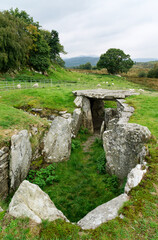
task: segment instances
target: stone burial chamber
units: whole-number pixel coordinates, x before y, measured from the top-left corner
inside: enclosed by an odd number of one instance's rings
[[[81,126],[87,128],[90,133],[99,132],[102,139],[106,157],[106,171],[110,174],[114,174],[119,178],[121,183],[127,176],[127,181],[124,193],[108,202],[101,205],[87,214],[86,216],[77,223],[83,229],[94,229],[101,224],[118,216],[118,210],[129,198],[128,194],[131,189],[139,184],[147,170],[146,162],[144,161],[147,151],[145,144],[150,138],[151,134],[147,127],[132,123],[128,123],[129,119],[134,112],[134,108],[125,103],[125,98],[132,95],[139,95],[133,91],[119,90],[94,89],[96,90],[90,90],[72,91],[76,98],[74,101],[76,108],[72,115],[64,112],[61,116],[56,116],[52,121],[49,131],[45,133],[42,143],[41,155],[43,155],[45,163],[51,163],[55,162],[68,161],[71,153],[71,139],[76,137]],[[31,161],[33,161],[32,148],[30,140],[31,135],[27,130],[23,130],[11,137],[11,146],[0,149],[0,197],[4,198],[11,192],[16,191],[9,206],[9,214],[15,217],[28,217],[40,224],[43,218],[52,221],[61,218],[68,222],[68,219],[56,208],[54,204],[44,192],[36,185],[32,184],[25,180],[30,167]],[[105,108],[104,101],[115,101],[117,104],[117,109]]]
[[[139,95],[133,91],[121,90],[116,90],[96,89],[94,90],[85,90],[73,91],[73,93],[76,97],[75,102],[76,106],[81,108],[83,114],[82,121],[82,125],[88,129],[92,134],[96,131],[100,131],[101,137],[103,140],[103,144],[106,155],[106,171],[110,174],[114,174],[121,180],[123,180],[137,164],[142,163],[147,151],[144,145],[149,139],[151,135],[150,131],[146,127],[136,124],[128,123],[129,118],[134,113],[134,108],[129,106],[125,102],[125,98],[132,95]],[[117,109],[107,108],[104,107],[104,100],[109,101],[116,101],[117,105]]]
[[[104,105],[104,101],[117,101],[117,99],[123,99],[126,97],[137,94],[132,91],[122,90],[113,90],[99,89],[96,89],[92,90],[85,90],[73,91],[73,94],[78,97],[75,99],[75,103],[77,107],[81,107],[83,112],[83,118],[82,123],[84,127],[85,127],[92,133],[100,131],[103,122],[107,124],[108,120],[113,118],[113,117],[117,115],[117,112],[113,109],[105,109]]]

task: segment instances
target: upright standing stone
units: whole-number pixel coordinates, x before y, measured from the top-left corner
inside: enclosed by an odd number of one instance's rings
[[[59,116],[53,120],[50,128],[48,133],[45,138],[44,143],[44,147],[43,154],[44,152],[46,162],[50,163],[53,162],[60,162],[69,159],[71,151],[71,124],[69,120]]]
[[[88,129],[90,133],[93,133],[94,131],[93,124],[92,115],[90,101],[88,98],[84,97],[83,98],[83,108],[82,106],[83,114],[83,121],[82,119],[83,127],[84,127]]]
[[[13,135],[11,138],[11,150],[10,169],[10,190],[16,190],[20,184],[26,177],[28,173],[29,170],[32,157],[32,151],[31,144],[29,140],[29,135],[27,130],[21,130],[17,135]]]
[[[129,124],[118,124],[113,130],[105,131],[103,135],[103,141],[104,149],[106,153],[106,170],[111,174],[115,174],[120,179],[124,179],[128,174],[131,170],[133,168],[139,163],[142,161],[142,157],[144,157],[144,145],[149,139],[151,135],[151,134],[147,127],[142,126],[137,124],[127,123]]]
[[[77,137],[76,136],[80,128],[82,121],[82,113],[81,108],[76,108],[73,113],[72,118],[71,126],[72,128],[72,133],[73,137]]]

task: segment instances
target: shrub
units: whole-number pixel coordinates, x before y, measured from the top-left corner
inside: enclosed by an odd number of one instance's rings
[[[158,67],[157,66],[155,67],[148,72],[147,77],[150,78],[158,78]]]
[[[77,149],[81,147],[80,142],[80,141],[76,139],[72,139],[71,149],[73,152],[76,148]]]
[[[138,73],[138,77],[146,77],[146,73],[143,71],[142,71]]]

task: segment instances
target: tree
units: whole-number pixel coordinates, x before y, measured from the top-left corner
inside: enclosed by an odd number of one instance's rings
[[[51,32],[43,30],[41,30],[41,32],[44,37],[44,38],[47,42],[50,48],[50,57],[52,61],[58,61],[59,57],[60,57],[60,53],[66,54],[66,51],[65,53],[63,45],[60,44],[59,36],[57,31],[53,30]]]
[[[23,65],[25,64],[28,57],[29,51],[29,47],[31,44],[31,40],[28,34],[24,29],[25,29],[25,24],[21,21],[13,16],[9,13],[9,12],[5,11],[4,12],[0,12],[0,71],[3,72],[7,72],[10,68],[11,70],[18,69]]]
[[[23,10],[22,9],[21,13],[17,7],[14,11],[12,7],[9,11],[9,13],[13,15],[13,16],[22,20],[28,25],[31,25],[29,24],[36,26],[38,28],[40,28],[39,23],[40,22],[34,22],[34,21],[33,17],[32,17]]]
[[[33,43],[30,49],[29,55],[29,59],[28,62],[29,66],[38,71],[40,71],[43,73],[49,68],[50,64],[50,49],[48,45],[43,36],[44,35],[41,35],[36,26],[30,25],[27,28],[28,32],[30,33],[30,37],[32,38]]]
[[[102,68],[106,68],[108,72],[108,73],[115,74],[124,72],[128,72],[129,69],[133,66],[134,62],[131,60],[130,55],[126,55],[123,51],[119,49],[111,48],[106,53],[101,55],[99,60],[97,64],[97,66],[99,69]]]
[[[27,33],[32,41],[32,45],[30,46],[29,47],[29,57],[27,63],[27,64],[35,70],[40,71],[43,73],[49,68],[50,64],[50,49],[39,28],[40,27],[38,22],[34,22],[33,18],[28,15],[25,11],[22,11],[20,12],[17,7],[15,10],[11,9],[10,12],[15,18],[24,23],[25,23],[25,29],[24,29]]]

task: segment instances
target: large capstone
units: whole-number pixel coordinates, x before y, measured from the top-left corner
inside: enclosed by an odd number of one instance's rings
[[[118,124],[113,130],[105,131],[103,135],[103,141],[104,149],[106,153],[106,168],[107,172],[111,174],[115,174],[120,179],[124,179],[128,174],[131,170],[133,168],[139,163],[143,161],[143,158],[145,154],[144,148],[144,144],[148,141],[151,135],[151,134],[147,127],[142,126],[137,124],[127,123],[129,124]]]
[[[32,155],[32,151],[31,144],[29,140],[29,135],[27,130],[22,130],[17,134],[12,136],[11,139],[11,151],[10,168],[10,172],[9,170],[10,176],[10,188],[11,190],[15,190],[26,177],[28,173],[30,166]]]
[[[17,218],[23,218],[27,217],[38,223],[42,223],[42,219],[45,220],[53,221],[60,218],[65,220],[68,221],[61,211],[56,208],[54,204],[46,193],[45,193],[35,184],[33,184],[28,181],[24,180],[21,184],[16,192],[13,197],[10,204],[9,205],[9,214]]]
[[[58,116],[53,120],[50,128],[48,133],[45,138],[44,143],[44,153],[46,162],[50,163],[53,162],[59,162],[64,161],[69,159],[71,151],[71,125],[69,119],[66,119],[62,117]]]

